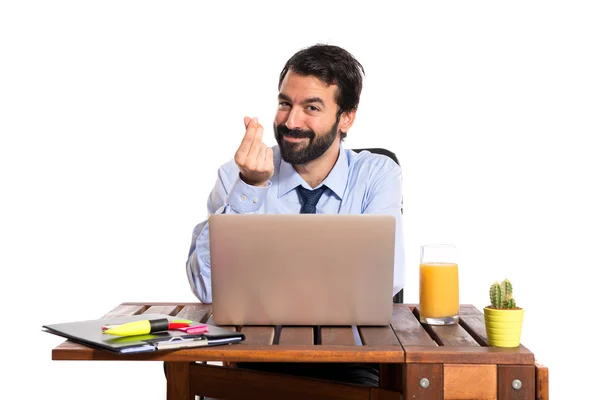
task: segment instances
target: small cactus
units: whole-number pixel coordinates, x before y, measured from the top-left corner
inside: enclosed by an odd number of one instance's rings
[[[507,299],[512,296],[512,285],[508,279],[506,279],[500,283],[500,285],[502,293],[503,298]]]
[[[501,299],[502,297],[500,283],[496,282],[491,286],[490,291],[490,296],[491,304],[493,308],[501,308]]]
[[[496,282],[491,285],[489,295],[490,293],[491,306],[492,308],[501,309],[513,309],[517,308],[516,303],[512,295],[512,285],[508,279],[506,279],[500,283]]]

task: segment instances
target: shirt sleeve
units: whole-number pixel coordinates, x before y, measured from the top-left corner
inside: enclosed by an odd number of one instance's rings
[[[367,196],[363,213],[368,214],[389,214],[394,216],[396,220],[395,235],[394,276],[394,280],[392,297],[400,291],[404,287],[405,281],[405,255],[403,225],[403,205],[402,182],[402,169],[394,163],[393,168],[382,174],[377,174],[378,178],[374,182]]]
[[[207,202],[208,217],[213,214],[244,214],[257,213],[261,211],[272,183],[269,181],[265,187],[257,187],[246,184],[239,177],[239,172],[233,173],[233,180],[222,166],[218,173],[218,178]],[[194,228],[186,267],[188,280],[192,291],[202,303],[212,303],[210,251],[208,218]]]

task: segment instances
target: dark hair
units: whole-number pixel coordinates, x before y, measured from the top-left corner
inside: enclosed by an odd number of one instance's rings
[[[335,84],[338,88],[335,99],[339,108],[338,117],[343,113],[357,109],[362,89],[362,81],[364,70],[361,64],[347,51],[337,46],[321,44],[317,44],[299,51],[288,60],[280,74],[278,89],[280,89],[284,78],[290,70],[300,75],[316,77],[328,85]],[[341,138],[345,139],[346,133],[342,131]]]

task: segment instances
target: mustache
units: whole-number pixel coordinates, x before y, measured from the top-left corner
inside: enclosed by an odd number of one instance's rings
[[[316,136],[315,132],[311,130],[307,130],[295,129],[291,130],[284,125],[278,125],[276,128],[277,135],[280,136],[284,135],[295,138],[305,138],[314,139]]]

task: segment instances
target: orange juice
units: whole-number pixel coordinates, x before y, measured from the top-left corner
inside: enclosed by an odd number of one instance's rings
[[[421,318],[438,318],[458,315],[459,307],[458,265],[454,263],[420,263],[420,310]]]

